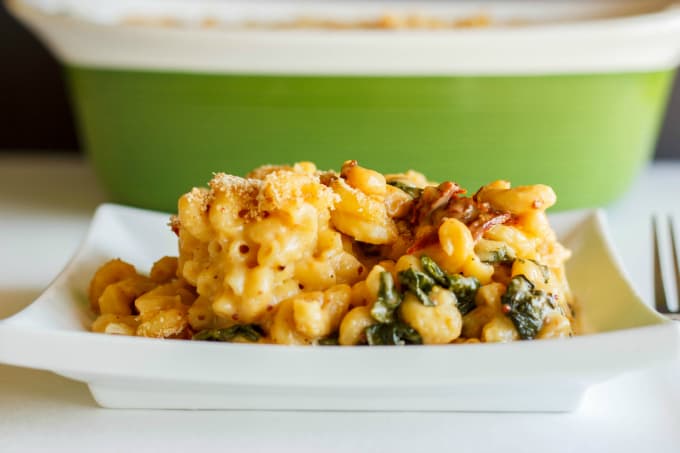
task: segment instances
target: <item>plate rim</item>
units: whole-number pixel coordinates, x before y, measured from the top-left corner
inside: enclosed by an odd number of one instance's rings
[[[219,375],[202,376],[197,370],[181,372],[172,363],[186,361],[203,366],[203,370],[218,373],[225,367],[205,365],[210,359],[247,360],[253,358],[267,362],[291,361],[298,366],[327,366],[326,372],[316,372],[317,377],[326,378],[326,385],[338,385],[331,373],[339,371],[332,363],[337,360],[344,365],[356,366],[368,360],[390,367],[396,367],[399,361],[408,361],[435,366],[428,371],[436,371],[436,378],[441,381],[452,368],[437,363],[443,360],[500,360],[497,366],[478,364],[452,380],[459,381],[502,369],[509,362],[504,356],[509,354],[530,364],[534,361],[549,360],[552,355],[559,354],[566,358],[561,365],[548,369],[536,365],[518,370],[506,369],[505,376],[573,376],[570,367],[583,365],[582,358],[576,357],[585,350],[604,357],[611,355],[610,359],[590,362],[587,369],[577,372],[578,376],[594,382],[627,370],[648,366],[677,356],[680,330],[673,322],[660,315],[656,324],[577,336],[572,338],[498,344],[485,344],[357,348],[293,346],[253,344],[230,344],[113,336],[67,329],[47,329],[39,331],[27,324],[33,311],[54,298],[63,297],[71,272],[89,254],[100,225],[111,215],[119,214],[160,218],[169,214],[105,202],[97,208],[84,239],[64,268],[36,300],[17,314],[0,321],[0,363],[50,370],[84,380],[93,375],[92,361],[98,363],[94,377],[111,376],[152,379],[163,379],[170,375],[183,381],[222,383],[271,383],[272,377],[254,380],[245,372],[234,373],[227,378]],[[583,222],[593,221],[614,266],[633,294],[650,312],[657,313],[642,302],[632,286],[607,234],[606,219],[602,210],[584,209],[558,213],[554,216],[573,217]],[[152,367],[143,367],[142,371],[130,370],[131,363],[143,366],[145,356],[159,358]],[[293,385],[296,372],[275,376],[283,385]],[[11,346],[22,341],[26,344],[18,351]],[[414,380],[423,373],[412,372],[409,379]],[[122,349],[128,349],[124,357],[115,355]],[[623,351],[631,355],[627,360],[622,360]],[[380,372],[370,372],[369,375],[381,376]],[[660,342],[664,347],[651,348]],[[259,369],[266,371],[267,367],[260,365]]]

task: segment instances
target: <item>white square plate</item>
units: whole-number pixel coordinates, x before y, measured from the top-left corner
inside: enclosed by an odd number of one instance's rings
[[[489,344],[391,347],[312,347],[179,341],[103,335],[88,332],[92,317],[85,293],[94,270],[107,260],[118,256],[146,271],[157,258],[177,253],[176,237],[167,228],[168,215],[110,204],[101,206],[96,213],[86,240],[66,268],[33,304],[9,319],[0,322],[0,362],[48,370],[86,383],[101,406],[123,408],[385,410],[561,411],[574,410],[587,386],[629,370],[650,366],[677,357],[679,327],[646,306],[632,290],[610,246],[602,213],[598,211],[569,212],[551,216],[551,222],[564,244],[575,252],[568,264],[568,276],[577,300],[577,315],[583,335],[568,339]]]

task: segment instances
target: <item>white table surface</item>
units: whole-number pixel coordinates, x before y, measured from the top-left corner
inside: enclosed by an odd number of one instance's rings
[[[630,373],[590,388],[579,410],[565,414],[298,412],[252,411],[160,411],[99,409],[85,385],[46,372],[0,365],[0,452],[47,451],[89,452],[100,451],[156,451],[161,452],[214,451],[390,451],[493,451],[516,452],[540,451],[563,452],[680,452],[680,362],[654,369]],[[18,154],[0,154],[0,320],[18,311],[38,295],[65,264],[84,235],[95,207],[106,198],[87,164],[75,156],[22,156]],[[649,217],[653,213],[674,213],[680,229],[680,162],[662,162],[647,167],[624,197],[606,207],[611,233],[618,253],[639,294],[648,302],[652,297]]]

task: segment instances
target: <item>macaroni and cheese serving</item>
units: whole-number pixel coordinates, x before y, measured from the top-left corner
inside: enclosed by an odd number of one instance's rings
[[[563,267],[570,254],[557,240],[544,211],[557,201],[552,188],[542,185],[512,187],[507,181],[496,181],[482,187],[470,197],[456,182],[432,183],[416,171],[385,175],[347,160],[339,172],[319,170],[308,161],[290,166],[266,166],[253,170],[246,178],[216,173],[207,188],[196,188],[179,198],[178,211],[169,224],[180,240],[178,257],[161,257],[146,276],[119,258],[105,263],[94,275],[89,290],[90,305],[98,315],[91,328],[94,332],[164,338],[308,345],[379,345],[495,342],[572,336],[571,295]]]

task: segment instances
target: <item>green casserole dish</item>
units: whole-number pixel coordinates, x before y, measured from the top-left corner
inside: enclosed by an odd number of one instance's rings
[[[510,2],[488,6],[491,17],[527,14],[536,20],[523,26],[492,25],[484,28],[432,30],[365,30],[289,29],[237,26],[245,20],[316,15],[320,17],[367,17],[390,9],[407,14],[415,9],[414,2],[317,3],[311,11],[293,2],[257,2],[253,3],[208,1],[140,2],[135,10],[125,1],[102,12],[93,1],[13,0],[9,8],[46,40],[64,65],[85,150],[114,201],[172,212],[179,194],[206,183],[216,171],[243,175],[256,166],[310,160],[322,168],[337,168],[348,158],[383,172],[399,172],[410,168],[423,172],[432,180],[454,180],[471,191],[495,179],[509,179],[514,185],[544,183],[553,186],[558,195],[557,209],[602,205],[622,195],[651,156],[680,54],[680,11],[668,2],[616,3],[531,5]],[[458,16],[474,12],[469,3],[416,3],[426,14]],[[127,24],[123,18],[132,13],[186,18],[186,23],[170,26]],[[209,13],[223,20],[224,26],[205,28],[194,22]]]

